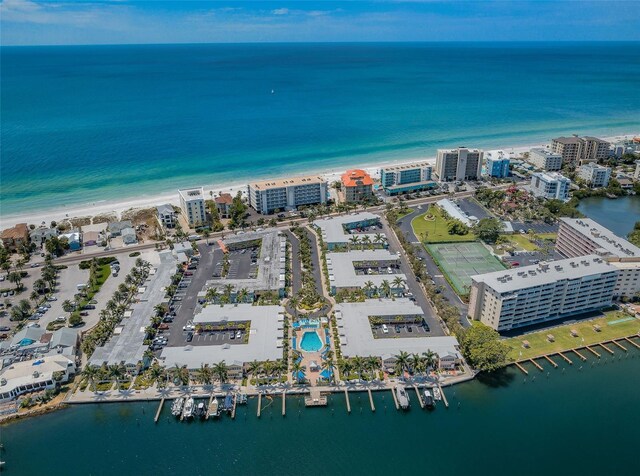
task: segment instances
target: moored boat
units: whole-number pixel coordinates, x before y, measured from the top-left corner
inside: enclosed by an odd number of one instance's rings
[[[190,396],[186,401],[184,406],[183,417],[186,418],[191,418],[193,415],[195,403],[194,399]]]
[[[179,397],[174,400],[171,408],[171,412],[173,416],[180,416],[183,408],[184,403],[184,399],[183,397]]]
[[[441,393],[439,388],[434,386],[433,391],[434,400],[439,401],[441,400]]]
[[[217,397],[214,397],[214,398],[209,407],[209,415],[214,417],[218,417],[219,415],[219,403]]]
[[[429,408],[433,408],[435,404],[435,402],[431,393],[429,389],[425,389],[424,392],[424,402],[426,407]]]
[[[236,398],[236,403],[239,404],[246,404],[247,402],[247,395],[243,393],[239,393]]]
[[[196,407],[194,412],[195,416],[202,418],[204,418],[206,415],[207,408],[204,402],[199,402]]]
[[[403,410],[405,410],[409,408],[410,403],[408,395],[404,386],[400,384],[399,383],[396,387],[396,394],[398,402],[398,403]]]

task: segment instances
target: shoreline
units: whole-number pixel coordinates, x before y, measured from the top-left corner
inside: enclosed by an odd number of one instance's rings
[[[103,200],[91,203],[69,205],[69,209],[64,205],[41,211],[18,214],[10,214],[1,217],[2,228],[10,227],[20,223],[39,225],[43,221],[48,224],[53,220],[60,222],[66,219],[89,217],[106,214],[115,214],[119,219],[122,213],[131,209],[149,208],[166,203],[179,206],[178,189],[171,191],[165,191],[142,198],[131,198],[120,201]],[[386,166],[393,166],[414,163],[420,161],[435,162],[435,156],[423,157],[408,157],[391,160],[353,164],[352,168],[361,168],[371,174],[374,179],[379,179],[379,168]],[[224,187],[214,187],[204,184],[205,198],[210,196],[211,191],[215,195],[221,192],[235,194],[241,190],[244,195],[248,181],[240,181],[236,183],[231,183]],[[498,147],[483,147],[484,153],[502,150],[509,154],[520,154],[538,146],[546,147],[546,143],[531,143],[527,145],[506,145]],[[347,169],[337,166],[336,168],[326,171],[313,170],[292,172],[292,175],[320,175],[330,183],[339,179]],[[613,142],[638,135],[638,133],[619,133],[601,138]],[[256,176],[253,180],[263,180],[277,177],[268,177]],[[200,186],[194,182],[194,186]]]

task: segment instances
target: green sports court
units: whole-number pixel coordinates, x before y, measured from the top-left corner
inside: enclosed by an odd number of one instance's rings
[[[480,243],[476,242],[467,242],[465,243],[451,243],[429,244],[425,245],[427,249],[456,291],[460,295],[465,295],[469,293],[469,288],[471,284],[471,276],[479,274],[503,270],[506,267]]]

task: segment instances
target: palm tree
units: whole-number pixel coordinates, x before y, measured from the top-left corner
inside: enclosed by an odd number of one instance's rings
[[[354,369],[358,374],[359,379],[362,380],[362,376],[363,372],[365,369],[365,359],[359,356],[355,356],[352,360],[353,367]]]
[[[409,361],[409,354],[402,350],[399,354],[395,355],[396,360],[395,367],[397,372],[402,376],[404,373],[404,371],[408,369]]]
[[[270,377],[274,374],[275,364],[270,359],[268,359],[262,363],[262,372],[266,377]]]
[[[94,386],[93,390],[95,391],[95,385],[97,381],[99,373],[99,367],[91,365],[86,365],[82,372],[82,375],[86,380],[89,387]]]
[[[14,272],[16,271],[9,273],[8,278],[8,279],[11,283],[15,284],[17,289],[21,289],[22,285],[22,276],[20,272]]]
[[[205,385],[210,385],[212,381],[213,373],[211,367],[207,364],[201,364],[201,368],[196,371],[196,379]]]
[[[424,359],[418,354],[413,354],[410,358],[410,362],[412,369],[414,373],[419,374],[423,372],[424,370]]]
[[[388,280],[384,279],[386,280],[383,280],[380,286],[380,291],[383,296],[388,297],[391,295],[391,286]]]
[[[292,375],[298,384],[299,383],[305,379],[305,369],[299,361],[294,361],[291,367],[292,371]]]
[[[297,307],[298,307],[300,303],[300,299],[297,295],[293,295],[289,300],[289,303],[292,309],[293,309],[294,317],[297,317],[298,313]]]
[[[368,235],[364,235],[361,240],[362,248],[364,251],[365,246],[368,247],[372,244],[371,239]]]
[[[330,375],[329,381],[333,382],[335,381],[335,370],[336,366],[334,361],[332,359],[328,358],[327,359],[323,361],[321,366],[322,370],[327,371]]]
[[[40,298],[40,296],[37,291],[34,290],[30,295],[30,299],[36,304],[37,302]]]
[[[108,373],[110,378],[113,379],[118,387],[121,379],[124,375],[125,374],[124,369],[121,365],[115,364],[114,365],[110,365],[108,368]]]
[[[344,380],[348,377],[351,372],[353,368],[353,366],[349,360],[347,359],[343,359],[338,361],[338,368],[342,379]]]
[[[206,290],[205,298],[210,302],[213,303],[218,299],[220,295],[217,289],[218,288],[213,287]]]
[[[254,376],[258,374],[262,369],[262,363],[254,359],[253,361],[248,364],[247,373],[250,376]]]
[[[220,382],[222,384],[226,383],[228,379],[228,368],[224,360],[222,360],[222,361],[216,364],[214,364],[213,371],[214,374]]]
[[[438,359],[438,355],[432,351],[431,350],[427,350],[427,352],[423,352],[423,356],[425,367],[425,371],[428,371],[429,369],[433,369],[437,363]]]
[[[226,302],[230,302],[232,293],[233,293],[234,287],[232,284],[226,284],[224,287],[224,292],[223,292]]]
[[[71,312],[73,309],[73,304],[70,300],[66,299],[68,300],[63,301],[62,306],[63,310],[66,312]]]
[[[186,366],[180,367],[177,363],[173,369],[172,367],[171,373],[173,377],[174,381],[179,381],[181,385],[186,386],[189,384],[190,379],[190,375],[188,370]]]
[[[376,233],[374,236],[373,242],[377,244],[383,245],[386,240],[385,239],[384,235],[383,235],[380,233]]]
[[[405,281],[399,276],[397,276],[393,281],[393,287],[399,290],[404,288]]]
[[[358,244],[360,240],[358,235],[352,235],[349,239],[349,243],[353,246],[350,246],[350,248],[354,247]]]
[[[237,292],[236,297],[236,302],[238,303],[242,303],[246,302],[247,299],[249,294],[247,288],[242,288]]]
[[[373,282],[369,280],[370,281],[365,282],[363,288],[368,298],[371,298],[375,291],[375,286]]]
[[[379,358],[374,356],[370,356],[366,358],[366,366],[371,373],[372,375],[372,379],[374,379],[377,371],[379,370],[381,366]]]

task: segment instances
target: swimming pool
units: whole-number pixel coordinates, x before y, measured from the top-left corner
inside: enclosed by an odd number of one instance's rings
[[[316,352],[320,350],[323,346],[322,341],[318,335],[316,331],[308,331],[303,334],[301,341],[299,345],[300,349],[307,352]]]

